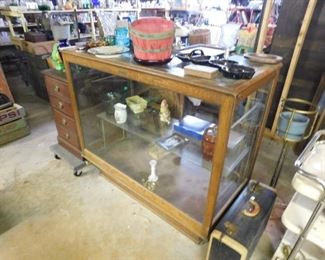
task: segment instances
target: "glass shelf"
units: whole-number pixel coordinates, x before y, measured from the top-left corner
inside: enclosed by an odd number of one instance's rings
[[[172,127],[172,123],[177,121],[175,118],[169,126],[160,124],[159,120],[159,116],[156,112],[155,114],[147,112],[144,112],[138,115],[136,115],[131,112],[127,113],[127,122],[120,124],[116,123],[114,115],[109,115],[105,112],[95,115],[103,122],[107,122],[120,128],[127,132],[134,134],[145,140],[150,142],[162,137],[165,137],[171,134],[173,130]]]
[[[169,126],[163,125],[159,122],[159,118],[157,118],[157,114],[152,114],[148,112],[141,113],[140,115],[136,115],[132,112],[128,112],[127,117],[127,122],[120,124],[117,123],[113,115],[108,115],[105,111],[95,116],[100,120],[103,133],[103,145],[106,147],[105,133],[107,128],[105,122],[120,128],[123,130],[123,136],[125,136],[129,133],[133,134],[150,143],[151,143],[151,155],[154,159],[158,160],[170,152],[174,153],[197,165],[205,168],[211,171],[212,167],[211,161],[203,158],[202,153],[201,142],[184,136],[186,143],[169,151],[166,150],[160,146],[157,140],[170,136],[174,133],[172,125],[179,120],[173,118]],[[232,170],[242,161],[249,151],[248,147],[242,147],[238,148],[244,137],[245,136],[234,131],[232,131],[230,135],[234,137],[228,144],[229,152],[225,161],[224,176],[228,176]],[[154,124],[148,123],[149,121]]]

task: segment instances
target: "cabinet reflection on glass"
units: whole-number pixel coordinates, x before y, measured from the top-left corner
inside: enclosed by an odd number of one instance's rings
[[[76,95],[85,148],[98,156],[114,167],[186,213],[198,221],[203,222],[212,165],[212,160],[215,155],[214,147],[218,130],[219,106],[194,98],[170,91],[77,65],[71,63],[70,67],[73,79],[73,84]],[[228,149],[219,190],[216,212],[223,207],[229,198],[248,177],[248,159],[254,143],[267,96],[267,92],[257,92],[254,99],[241,101],[237,105],[235,111],[228,142]]]

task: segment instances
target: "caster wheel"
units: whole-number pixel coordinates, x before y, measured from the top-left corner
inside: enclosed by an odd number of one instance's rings
[[[60,160],[62,158],[56,154],[54,155],[55,159]]]
[[[82,175],[82,171],[80,169],[79,171],[75,171],[74,174],[76,177],[80,177]]]

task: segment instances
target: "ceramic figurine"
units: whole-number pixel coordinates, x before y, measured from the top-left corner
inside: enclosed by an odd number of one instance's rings
[[[166,99],[163,99],[161,103],[160,110],[160,121],[162,122],[166,122],[164,123],[170,124],[171,120],[170,113],[170,111],[168,107],[168,103],[167,103]]]
[[[122,124],[126,122],[127,118],[127,114],[126,107],[127,107],[126,105],[121,103],[118,103],[114,105],[115,110],[114,115],[115,119],[117,124]]]
[[[74,7],[73,1],[69,0],[67,0],[65,6],[64,4],[64,9],[67,10],[72,10]]]

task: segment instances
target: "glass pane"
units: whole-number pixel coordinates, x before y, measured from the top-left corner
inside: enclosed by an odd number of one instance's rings
[[[144,84],[76,65],[71,65],[74,86],[76,93],[82,129],[86,148],[136,181],[200,222],[203,220],[211,169],[211,161],[202,152],[202,140],[205,129],[216,124],[218,115],[218,107],[190,97],[186,97],[175,92],[155,88]],[[163,99],[169,105],[167,110]],[[154,181],[156,175],[159,181]]]
[[[250,172],[249,171],[251,163],[250,157],[256,144],[256,140],[263,116],[268,95],[268,91],[272,83],[268,83],[264,88],[237,104],[235,111],[228,142],[228,149],[221,181],[217,203],[216,212],[220,210],[239,187],[249,176]]]

